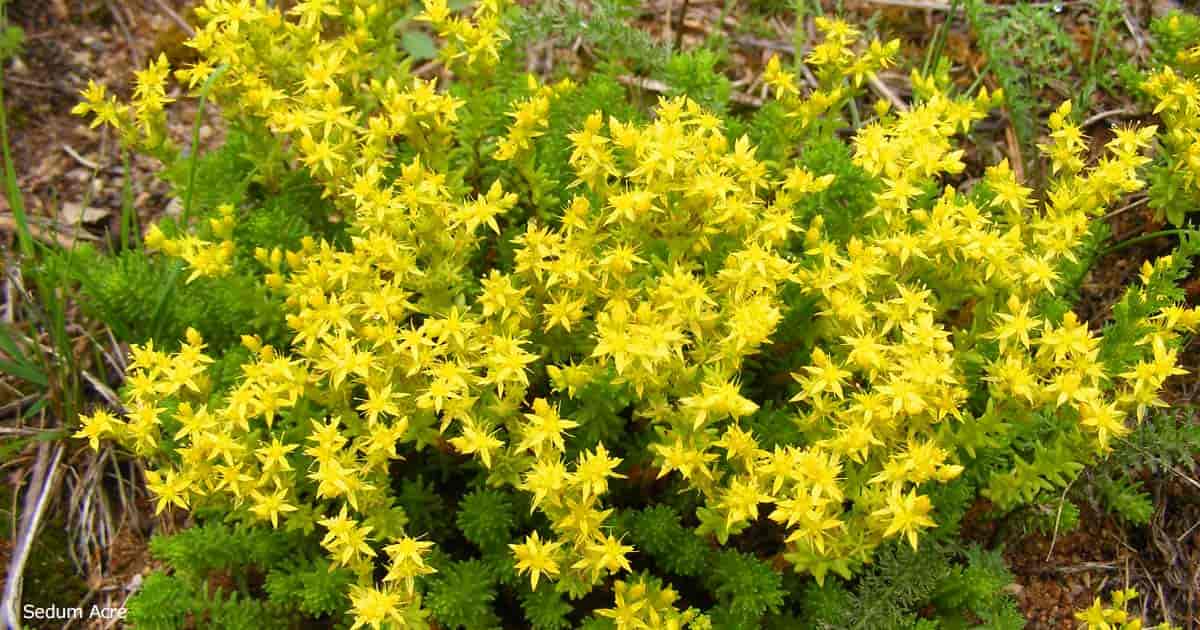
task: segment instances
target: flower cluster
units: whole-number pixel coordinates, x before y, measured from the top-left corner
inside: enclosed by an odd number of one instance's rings
[[[418,19],[430,23],[447,45],[442,48],[441,55],[452,67],[473,72],[484,71],[499,61],[501,45],[509,39],[501,24],[501,17],[506,3],[502,0],[483,0],[477,4],[470,20],[454,16],[446,0],[430,0],[425,3],[425,10]]]
[[[919,529],[932,526],[929,500],[917,491],[926,481],[952,479],[964,469],[955,460],[973,453],[991,427],[1003,436],[1003,419],[1053,416],[1071,420],[1102,452],[1114,437],[1126,434],[1126,415],[1157,404],[1156,394],[1166,377],[1179,373],[1172,344],[1178,330],[1194,331],[1200,319],[1195,310],[1182,310],[1175,319],[1161,318],[1142,340],[1154,355],[1127,372],[1113,374],[1099,358],[1100,339],[1069,311],[1056,321],[1038,315],[1036,305],[1054,296],[1062,279],[1059,270],[1076,259],[1092,217],[1120,194],[1141,187],[1136,170],[1147,160],[1140,155],[1154,129],[1121,130],[1108,145],[1110,155],[1088,170],[1079,168],[1079,130],[1067,120],[1065,104],[1051,121],[1052,143],[1042,148],[1061,171],[1043,204],[1036,204],[1005,162],[987,170],[978,197],[936,187],[938,177],[962,171],[961,151],[953,149],[952,137],[984,114],[988,100],[960,101],[937,94],[908,111],[862,128],[855,140],[855,161],[884,182],[874,201],[880,230],[839,244],[821,239],[819,219],[808,232],[809,258],[797,275],[802,287],[819,297],[826,348],[813,350],[812,365],[795,375],[802,389],[795,397],[814,445],[825,450],[848,479],[869,479],[830,496],[809,481],[798,488],[807,506],[836,505],[834,514],[816,512],[801,537],[800,557],[853,558],[883,538],[904,533],[915,548]],[[980,359],[990,402],[977,412],[968,402],[973,390],[968,372]],[[854,508],[842,514],[843,494],[851,498]]]
[[[661,628],[665,630],[680,630],[685,627],[695,630],[708,630],[712,625],[704,616],[700,615],[693,609],[681,612],[673,606],[679,596],[669,587],[663,587],[656,579],[638,576],[632,583],[618,579],[613,586],[615,601],[613,608],[599,610],[598,615],[611,619],[618,630],[639,630],[645,628]]]
[[[115,96],[109,94],[105,86],[91,80],[81,94],[83,100],[72,109],[73,115],[93,115],[92,127],[104,124],[109,125],[116,129],[123,145],[157,153],[162,150],[170,150],[170,143],[167,134],[166,106],[175,100],[167,96],[166,84],[170,71],[168,59],[165,54],[160,54],[148,67],[135,73],[135,85],[132,100],[128,103],[120,103]]]
[[[222,204],[217,210],[219,216],[209,220],[208,228],[216,242],[193,234],[186,234],[174,239],[167,237],[157,225],[151,227],[145,238],[146,249],[161,251],[170,256],[181,258],[191,270],[188,282],[200,277],[219,277],[230,273],[235,247],[233,239],[233,230],[235,226],[234,207],[229,204]]]
[[[1143,630],[1143,622],[1141,618],[1131,615],[1125,608],[1140,595],[1135,589],[1128,588],[1121,590],[1114,591],[1111,596],[1111,603],[1106,606],[1098,596],[1089,608],[1076,612],[1075,617],[1086,630]],[[1172,630],[1177,627],[1165,622],[1157,626],[1153,630]]]
[[[762,78],[789,113],[802,126],[806,126],[840,110],[866,78],[874,78],[876,72],[893,65],[900,48],[899,39],[884,43],[877,39],[871,41],[864,50],[857,50],[861,31],[847,22],[820,16],[815,19],[815,26],[824,36],[805,58],[805,62],[815,69],[813,90],[802,97],[795,73],[784,70],[778,57],[771,57]]]
[[[542,135],[548,124],[547,119],[552,99],[572,89],[574,85],[568,78],[553,86],[539,86],[535,77],[527,76],[528,90],[534,94],[518,104],[508,115],[514,119],[505,138],[501,141],[493,157],[500,161],[512,160],[529,153],[534,139]]]

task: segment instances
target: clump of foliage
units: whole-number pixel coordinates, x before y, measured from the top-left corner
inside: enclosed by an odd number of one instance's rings
[[[1018,144],[1034,169],[1040,166],[1032,150],[1041,132],[1039,121],[1059,100],[1071,99],[1077,109],[1088,109],[1097,90],[1110,90],[1116,86],[1122,65],[1131,56],[1119,45],[1122,4],[1115,0],[1098,0],[1077,11],[1064,4],[1020,1],[1003,5],[967,0],[964,4],[976,46],[985,59],[984,74],[1004,90],[1004,104]],[[1079,31],[1090,33],[1087,39],[1078,36]]]
[[[440,58],[458,79],[448,90],[413,75],[393,39],[403,3],[309,1],[290,8],[212,0],[198,10],[197,62],[174,76],[218,105],[241,135],[251,168],[221,178],[219,164],[179,151],[166,135],[168,61],[161,59],[139,74],[132,102],[123,104],[91,84],[78,110],[116,128],[127,146],[158,155],[189,200],[183,216],[148,230],[141,264],[168,264],[173,282],[247,297],[209,308],[247,308],[263,317],[231,316],[215,334],[197,320],[169,340],[157,337],[133,347],[120,415],[100,409],[82,418],[81,439],[115,440],[144,461],[157,510],[188,509],[223,521],[156,544],[175,572],[154,577],[130,608],[147,625],[175,623],[184,614],[230,626],[324,618],[356,627],[449,627],[724,628],[793,627],[799,617],[842,628],[857,605],[869,627],[929,627],[936,623],[1018,627],[998,557],[956,542],[959,521],[978,494],[1005,512],[1062,489],[1154,407],[1184,340],[1200,323],[1175,286],[1188,270],[1192,244],[1147,266],[1102,333],[1078,320],[1068,301],[1096,247],[1094,221],[1124,195],[1141,189],[1155,127],[1120,129],[1092,163],[1069,101],[1049,116],[1050,137],[1039,147],[1051,177],[1043,196],[1019,181],[1007,162],[991,165],[971,190],[956,188],[966,167],[961,137],[1003,100],[1002,92],[954,90],[943,72],[914,75],[915,100],[899,109],[881,101],[848,141],[838,135],[867,78],[896,62],[898,42],[866,41],[844,20],[818,18],[822,38],[805,57],[818,86],[801,90],[796,70],[774,57],[764,77],[774,100],[751,120],[731,120],[721,110],[729,92],[710,53],[696,52],[663,62],[683,91],[644,111],[630,105],[609,68],[581,81],[525,78],[513,12],[498,0],[484,0],[468,15],[429,0],[419,18],[443,40]],[[262,589],[210,590],[213,570],[266,575]],[[276,553],[279,540],[303,550],[302,560]]]
[[[1196,468],[1196,453],[1200,452],[1200,427],[1191,414],[1177,414],[1164,412],[1151,416],[1115,447],[1113,453],[1090,473],[1090,484],[1096,503],[1133,525],[1147,525],[1153,516],[1155,508],[1153,498],[1145,486],[1144,478],[1171,474],[1171,470],[1190,475]]]
[[[170,536],[157,536],[151,540],[150,549],[153,556],[168,563],[173,573],[154,572],[147,577],[137,597],[131,599],[128,609],[128,620],[139,628],[179,628],[189,623],[224,628],[295,628],[302,619],[317,619],[339,615],[344,607],[345,590],[351,582],[352,573],[340,569],[332,570],[320,557],[320,549],[315,540],[300,533],[266,529],[235,529],[214,521]]]
[[[1021,2],[1000,6],[974,0],[968,0],[965,5],[968,18],[981,51],[986,56],[989,73],[1004,91],[1006,108],[1021,146],[1032,147],[1039,130],[1037,124],[1041,115],[1040,104],[1064,98],[1071,94],[1072,72],[1080,62],[1081,52],[1076,41],[1068,34],[1059,21],[1056,8],[1049,4]],[[1052,94],[1055,99],[1045,98]]]

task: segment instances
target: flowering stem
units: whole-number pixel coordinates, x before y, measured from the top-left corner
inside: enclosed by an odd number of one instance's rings
[[[198,107],[192,131],[188,184],[181,221],[186,227],[191,214],[197,165],[197,157],[200,127],[203,120],[209,92],[217,79],[227,71],[228,65],[223,64],[214,71],[206,80],[200,91]]]
[[[1196,235],[1200,234],[1200,230],[1190,229],[1169,229],[1146,234],[1123,241],[1112,246],[1102,251],[1100,256],[1104,256],[1127,248],[1140,243],[1166,236],[1177,235],[1182,236],[1188,234]]]

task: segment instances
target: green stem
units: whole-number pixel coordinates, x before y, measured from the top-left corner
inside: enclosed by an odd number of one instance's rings
[[[964,93],[970,95],[974,94],[976,90],[982,83],[985,77],[992,67],[992,61],[989,57],[989,59],[973,82]]]
[[[1100,44],[1109,28],[1108,22],[1109,14],[1102,1],[1098,3],[1099,17],[1097,31],[1094,37],[1087,72],[1075,98],[1075,107],[1080,111],[1086,111],[1092,95],[1095,91],[1099,82],[1097,76],[1096,66],[1100,50]]]
[[[1200,230],[1190,229],[1169,229],[1141,235],[1118,243],[1102,251],[1099,256],[1104,256],[1127,248],[1140,243],[1156,239],[1162,237],[1176,235],[1180,236],[1187,235],[1200,235]]]
[[[120,242],[122,250],[130,248],[131,236],[135,231],[136,217],[133,205],[132,182],[132,161],[130,157],[130,152],[126,151],[123,157],[125,176],[122,192],[122,212],[120,222]]]
[[[209,93],[216,80],[227,71],[228,65],[223,64],[216,69],[207,79],[201,89],[196,117],[193,124],[189,167],[188,183],[181,220],[183,226],[187,226],[191,214],[194,192],[194,188],[198,159],[199,132],[203,120]]]
[[[940,26],[935,34],[933,43],[932,43],[923,68],[922,74],[927,76],[930,72],[935,70],[941,56],[945,42],[948,36],[948,31],[953,22],[953,19],[958,9],[961,0],[953,0],[948,11],[945,22]]]

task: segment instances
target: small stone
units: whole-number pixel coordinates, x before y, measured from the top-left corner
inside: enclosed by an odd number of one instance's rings
[[[64,202],[59,211],[59,220],[69,225],[73,225],[81,223],[85,224],[89,224],[97,222],[107,217],[110,213],[108,209],[90,207],[86,207],[79,203],[75,202]]]

